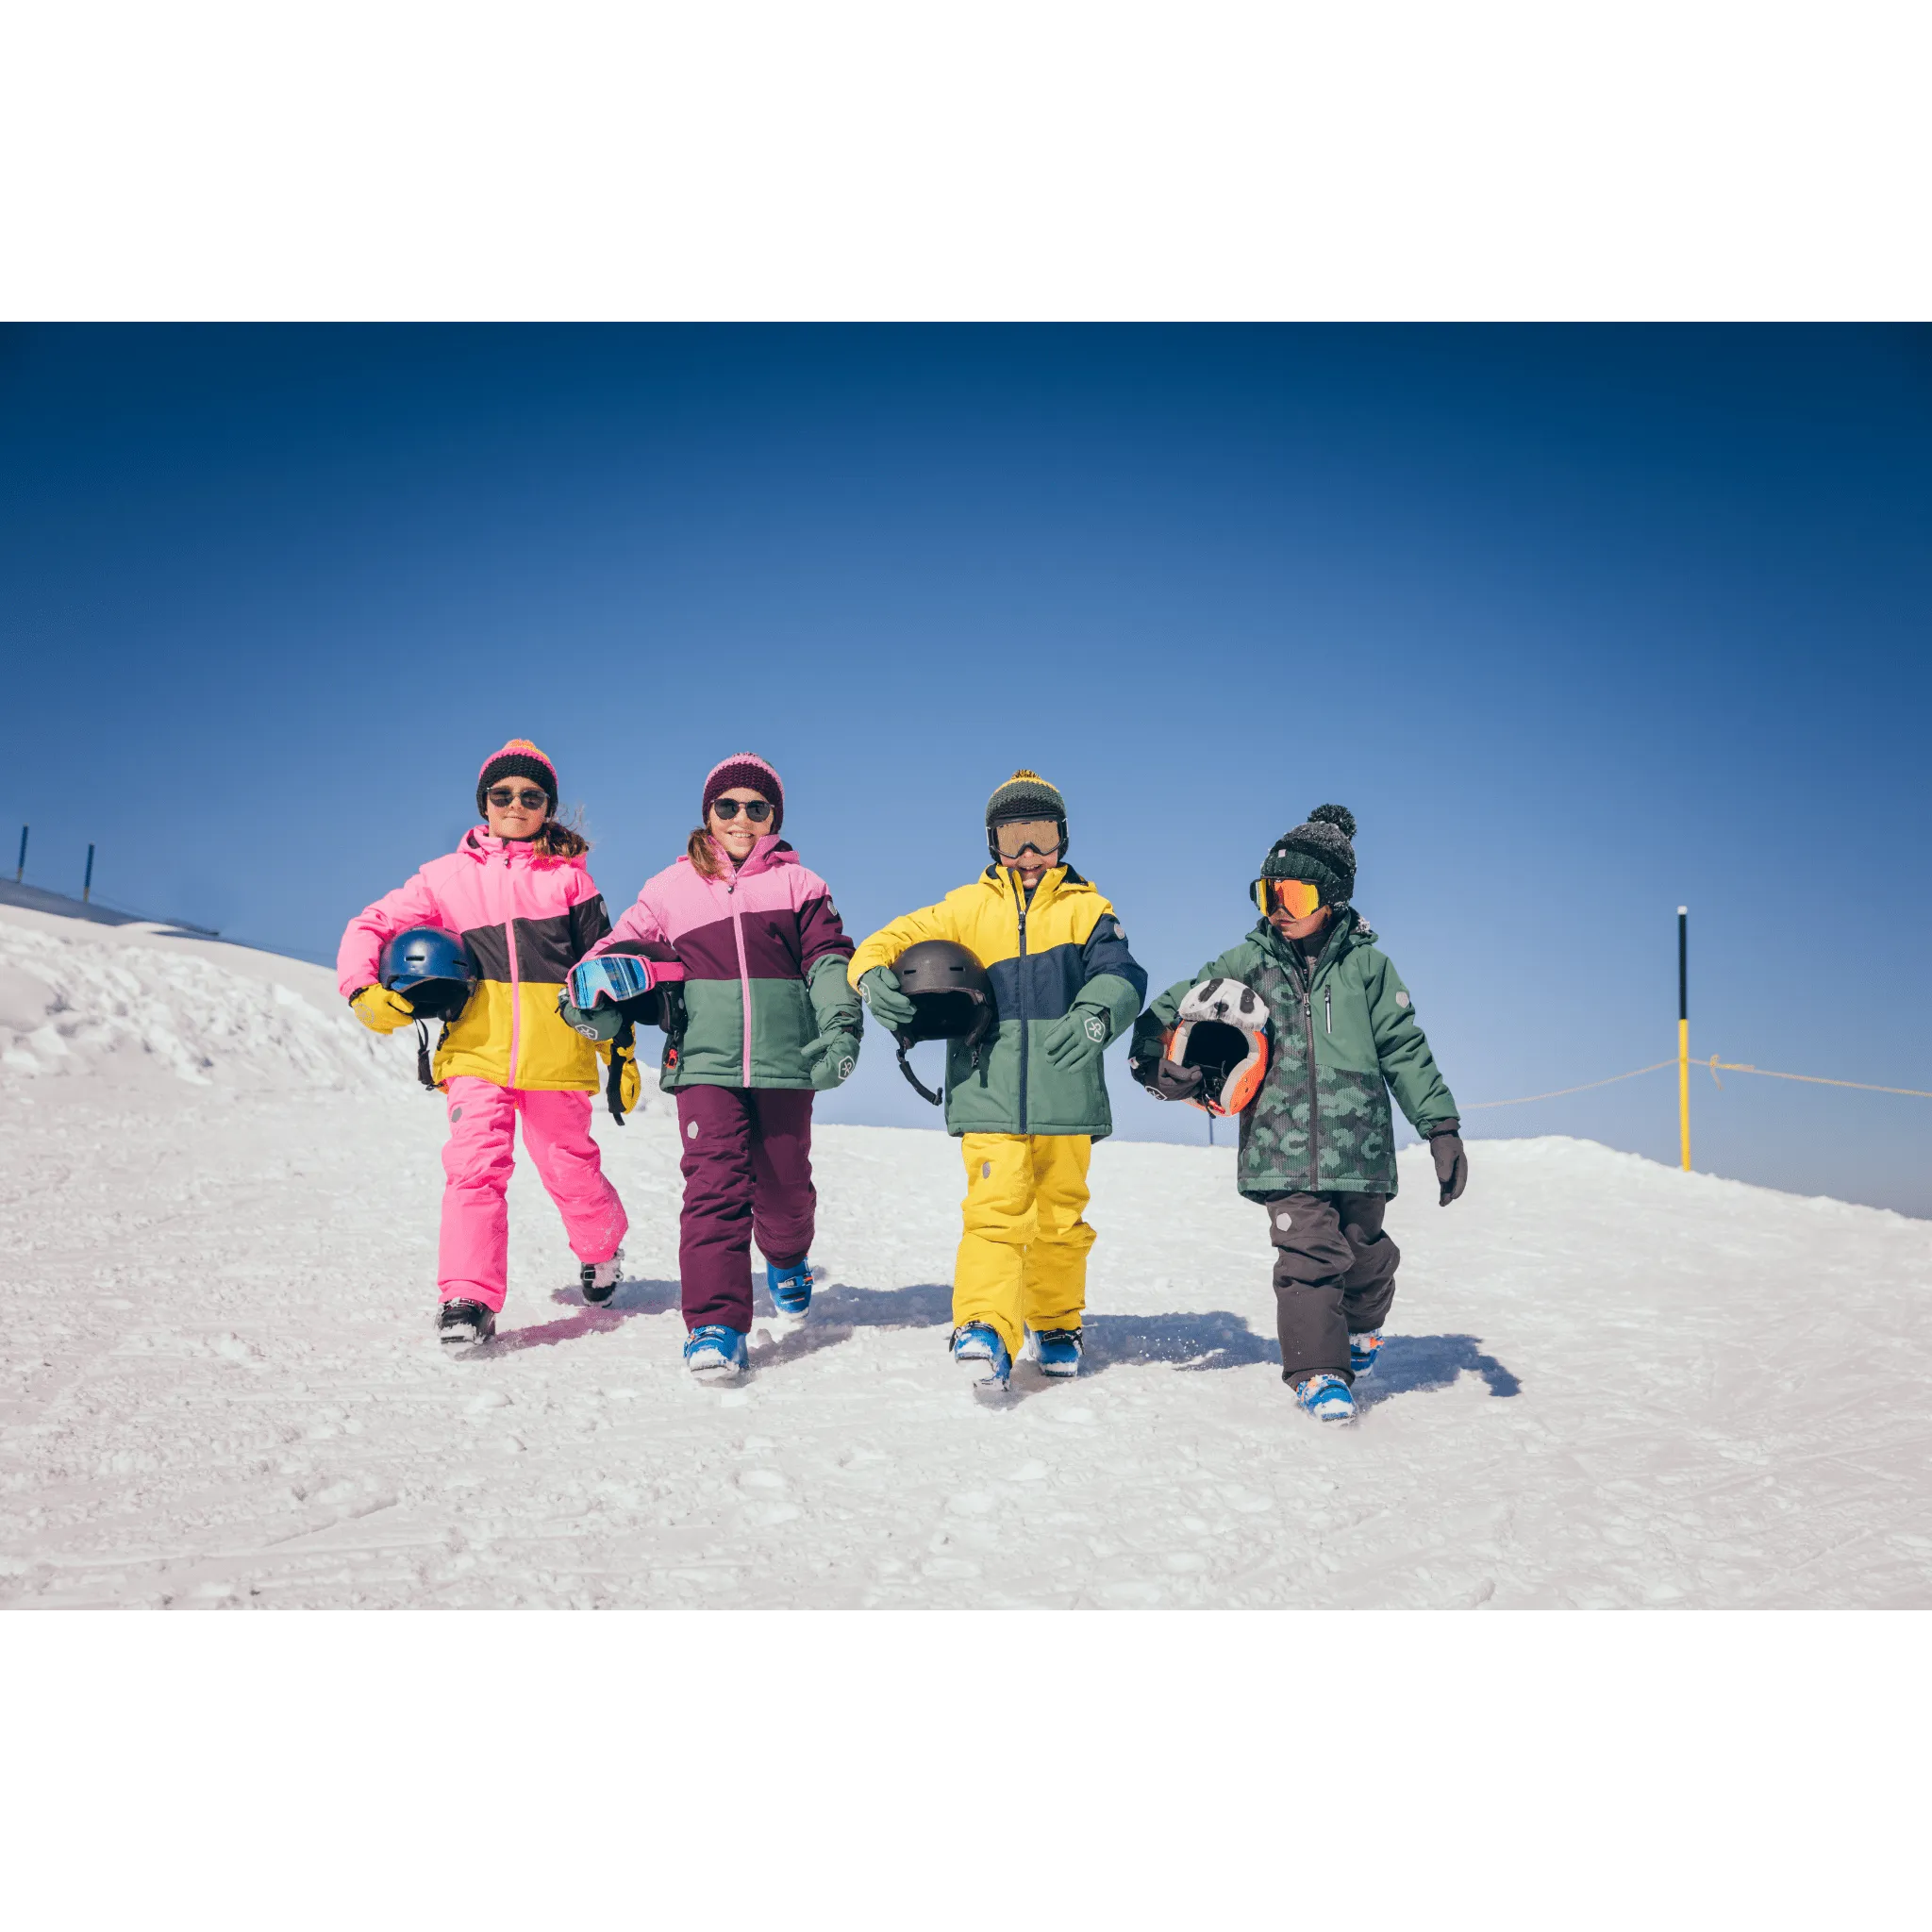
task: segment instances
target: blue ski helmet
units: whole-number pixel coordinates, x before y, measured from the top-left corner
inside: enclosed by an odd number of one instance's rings
[[[407,996],[419,1018],[453,1022],[459,1017],[471,998],[480,974],[461,937],[441,928],[419,926],[398,933],[384,945],[380,958],[379,977],[382,987]]]

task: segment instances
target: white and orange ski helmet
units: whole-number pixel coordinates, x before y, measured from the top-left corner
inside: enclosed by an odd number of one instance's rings
[[[1200,1067],[1204,1076],[1199,1097],[1191,1102],[1216,1116],[1239,1115],[1258,1092],[1268,1067],[1268,1012],[1264,1002],[1245,983],[1217,976],[1191,987],[1179,1004],[1175,1024],[1166,1033],[1162,1057],[1179,1065]]]

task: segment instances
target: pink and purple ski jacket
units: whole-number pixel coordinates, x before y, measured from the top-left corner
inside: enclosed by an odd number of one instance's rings
[[[456,852],[434,860],[349,922],[338,953],[339,986],[345,997],[377,981],[381,948],[387,940],[414,925],[437,925],[461,935],[477,964],[482,981],[462,1016],[447,1028],[434,1060],[435,1076],[474,1075],[519,1091],[593,1091],[599,1083],[595,1049],[560,1019],[556,1008],[566,973],[610,932],[604,902],[583,860],[536,854],[526,841],[502,841],[479,825],[467,833]]]
[[[645,883],[637,901],[591,953],[621,952],[683,965],[686,1025],[675,1054],[666,1052],[659,1083],[667,1091],[692,1085],[803,1089],[837,1085],[837,1077],[816,1081],[803,1048],[822,1034],[845,1034],[834,1060],[857,1057],[863,1012],[845,977],[853,949],[824,881],[800,863],[793,847],[770,834],[759,841],[735,875],[709,881],[684,857]]]

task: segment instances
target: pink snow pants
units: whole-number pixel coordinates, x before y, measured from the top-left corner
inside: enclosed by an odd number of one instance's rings
[[[442,1155],[447,1182],[442,1203],[439,1264],[440,1299],[470,1299],[498,1312],[505,1302],[508,1255],[507,1189],[512,1171],[515,1121],[522,1115],[524,1141],[544,1187],[562,1216],[569,1243],[580,1262],[605,1261],[615,1254],[628,1221],[614,1189],[602,1173],[599,1150],[590,1132],[591,1096],[581,1091],[514,1091],[476,1076],[452,1076],[445,1084],[451,1134]]]

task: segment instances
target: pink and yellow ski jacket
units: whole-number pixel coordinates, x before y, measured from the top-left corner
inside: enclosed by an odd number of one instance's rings
[[[461,935],[477,964],[482,981],[462,1016],[446,1029],[434,1059],[434,1076],[475,1075],[508,1088],[541,1091],[595,1091],[600,1078],[594,1047],[559,1019],[556,1006],[567,970],[610,932],[604,902],[581,858],[562,858],[534,853],[528,842],[499,841],[480,825],[467,833],[456,852],[426,863],[408,882],[368,907],[348,923],[338,953],[339,986],[345,997],[376,981],[384,941],[413,925],[435,925]]]
[[[676,1056],[666,1053],[659,1084],[668,1091],[689,1085],[801,1089],[836,1085],[840,1076],[815,1079],[803,1047],[818,1035],[842,1035],[835,1059],[857,1058],[863,1012],[844,971],[853,950],[824,881],[800,862],[793,847],[770,834],[759,841],[735,875],[707,880],[686,857],[652,878],[594,953],[620,952],[683,964],[686,1029]]]

